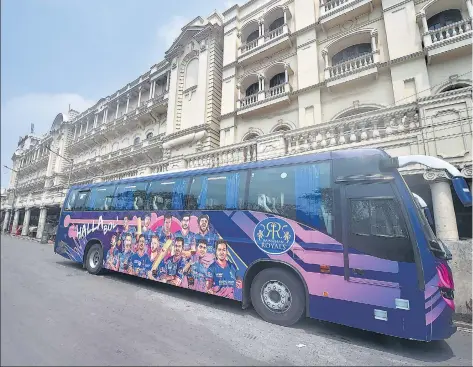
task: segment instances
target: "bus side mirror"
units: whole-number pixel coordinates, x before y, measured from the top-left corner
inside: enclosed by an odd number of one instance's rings
[[[458,197],[464,206],[469,207],[473,206],[472,205],[472,198],[471,191],[470,191],[465,179],[462,177],[453,177],[452,180],[454,189]]]

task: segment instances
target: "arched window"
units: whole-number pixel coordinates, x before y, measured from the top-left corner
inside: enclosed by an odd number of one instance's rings
[[[146,136],[146,139],[151,139],[153,136],[153,132],[149,132]]]
[[[456,90],[466,88],[471,86],[465,83],[459,83],[457,84],[450,85],[441,90],[440,94],[441,93]]]
[[[199,64],[197,58],[193,58],[188,64],[186,68],[185,83],[185,89],[192,87],[197,85],[198,77],[198,68]]]
[[[248,134],[244,137],[243,141],[247,141],[252,140],[258,138],[259,135],[255,133],[250,133]]]
[[[351,59],[356,58],[365,54],[368,54],[372,52],[371,45],[370,43],[359,44],[350,46],[339,52],[332,57],[332,65],[335,65]]]
[[[291,129],[286,125],[283,125],[279,126],[272,131],[274,132],[281,132],[288,131]]]
[[[118,142],[115,142],[112,146],[112,152],[116,152],[114,151],[118,150],[118,146],[119,146]]]
[[[280,17],[271,23],[268,29],[270,32],[284,25],[284,17]]]
[[[256,30],[254,31],[247,37],[246,42],[247,43],[251,42],[259,38],[259,32],[260,31]]]
[[[285,77],[285,73],[283,72],[278,74],[277,74],[270,79],[270,88],[283,84],[286,82]]]
[[[373,111],[378,109],[380,108],[374,107],[370,107],[365,106],[365,107],[354,108],[342,113],[338,116],[335,118],[337,119],[353,116],[368,112]]]
[[[435,30],[449,25],[458,22],[462,20],[461,10],[457,9],[450,9],[441,12],[431,17],[427,21],[429,31],[430,30]]]
[[[138,135],[136,138],[135,136],[133,143],[134,145],[138,145],[140,142],[140,138]]]
[[[252,84],[246,89],[246,90],[245,94],[247,97],[258,93],[259,89],[259,83],[257,82]]]

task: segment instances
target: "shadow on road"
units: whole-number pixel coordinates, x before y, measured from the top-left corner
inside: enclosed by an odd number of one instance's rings
[[[292,327],[300,329],[310,334],[321,336],[337,341],[385,352],[399,355],[421,361],[434,363],[448,360],[455,355],[446,341],[435,341],[428,343],[397,338],[332,323],[307,318]],[[253,308],[242,310],[240,302],[177,287],[151,280],[116,272],[107,271],[101,275],[145,290],[164,292],[168,295],[187,301],[198,303],[234,313],[240,315],[249,315],[255,318],[260,318]],[[85,271],[80,264],[66,260],[61,260],[56,262],[64,266]]]

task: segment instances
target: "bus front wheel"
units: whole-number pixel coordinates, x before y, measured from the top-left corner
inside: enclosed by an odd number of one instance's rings
[[[267,268],[258,273],[253,280],[250,291],[252,304],[256,311],[265,321],[284,326],[289,326],[298,322],[304,314],[305,306],[305,293],[303,285],[296,275],[286,269],[276,268]]]
[[[86,267],[89,273],[96,275],[100,273],[102,269],[103,265],[103,252],[102,248],[100,244],[97,243],[92,245],[89,249],[87,253],[86,262]]]

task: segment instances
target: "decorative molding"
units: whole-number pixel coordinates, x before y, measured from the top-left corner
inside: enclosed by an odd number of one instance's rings
[[[238,65],[237,61],[234,61],[234,62],[227,64],[223,66],[223,71],[232,67],[236,67]]]
[[[315,22],[305,27],[293,32],[292,35],[294,37],[296,37],[305,32],[312,29],[315,29],[318,24],[319,23]]]
[[[467,178],[472,178],[472,165],[465,165],[465,166],[461,171],[462,175]]]
[[[279,51],[269,56],[257,63],[252,64],[257,66],[245,71],[242,75],[237,78],[239,82],[248,76],[262,70],[267,68],[274,64],[280,63],[289,58],[297,55],[297,51],[289,52],[286,48],[285,50]],[[288,52],[287,55],[283,53]],[[266,63],[263,62],[266,61]]]
[[[329,41],[341,39],[351,34],[352,33],[356,33],[356,31],[361,29],[366,26],[379,21],[383,20],[383,17],[379,17],[372,20],[369,20],[349,30],[344,32],[340,32],[328,37],[324,40],[318,41],[318,45],[324,44],[325,43]]]
[[[290,33],[289,29],[287,33],[283,33],[278,36],[271,39],[272,40],[267,41],[261,45],[255,47],[250,50],[243,55],[239,56],[238,59],[242,59],[245,56],[251,54],[253,54],[261,49],[278,41],[286,37],[291,38],[291,31]],[[239,62],[238,60],[238,64],[241,64],[240,60]]]
[[[303,48],[304,47],[315,42],[317,42],[317,39],[315,38],[313,39],[308,41],[302,44],[297,46],[297,49]]]
[[[402,1],[385,9],[382,9],[382,11],[383,13],[388,12],[392,10],[402,6],[411,2],[413,0],[405,0],[403,1]]]
[[[426,170],[422,177],[427,181],[438,182],[444,181],[448,181],[449,180],[448,176],[445,171],[441,170],[433,170],[429,169],[430,170]]]
[[[234,21],[237,21],[238,20],[237,16],[234,16],[223,23],[223,27],[227,26],[229,24]]]

